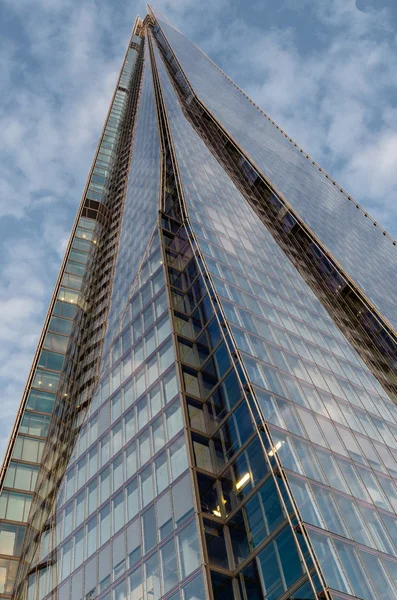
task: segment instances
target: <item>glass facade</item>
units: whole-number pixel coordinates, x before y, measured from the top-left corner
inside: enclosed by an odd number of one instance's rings
[[[305,153],[257,107],[197,47],[159,16],[158,22],[185,74],[192,88],[216,119],[230,134],[251,159],[256,166],[295,210],[332,254],[345,271],[364,292],[392,326],[396,327],[397,319],[393,298],[396,293],[397,248],[380,227],[376,227],[365,212],[356,208],[357,204]]]
[[[217,67],[166,20],[150,10],[144,21],[137,19],[91,171],[4,464],[0,506],[0,598],[35,600],[323,600],[397,600],[397,409],[395,403],[395,313],[393,304],[395,252],[393,242],[330,178],[271,122]],[[342,225],[347,235],[336,236]]]

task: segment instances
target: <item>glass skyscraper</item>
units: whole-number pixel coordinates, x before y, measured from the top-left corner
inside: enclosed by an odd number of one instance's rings
[[[0,598],[24,600],[344,600],[397,600],[397,360],[396,345],[397,243],[328,174],[236,86],[213,62],[157,12],[149,8],[144,20],[137,18],[78,212],[1,471],[0,520]]]

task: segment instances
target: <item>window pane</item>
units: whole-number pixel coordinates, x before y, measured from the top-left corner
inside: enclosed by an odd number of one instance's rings
[[[169,450],[170,456],[170,461],[172,473],[172,479],[174,480],[182,473],[188,468],[187,451],[184,440],[184,437],[182,436],[171,445]]]
[[[132,572],[129,578],[130,600],[143,600],[143,586],[142,567],[139,567],[138,569]]]
[[[179,560],[181,567],[182,578],[186,577],[200,565],[200,554],[195,521],[193,522],[178,535],[178,544]]]
[[[127,488],[127,516],[128,520],[132,519],[139,511],[139,499],[137,485],[137,481],[135,478]]]
[[[103,545],[110,537],[110,505],[109,503],[100,511],[100,545]]]
[[[163,592],[166,593],[172,589],[178,583],[177,568],[176,556],[174,539],[171,539],[168,543],[163,546],[161,550],[161,572],[162,576]]]
[[[167,457],[166,452],[165,452],[159,456],[159,457],[155,462],[156,482],[157,494],[159,494],[168,486],[169,482],[168,470]]]
[[[196,577],[185,586],[182,591],[183,596],[183,600],[205,600],[206,596],[203,579],[201,574]]]
[[[144,579],[145,596],[145,600],[160,600],[161,594],[160,577],[158,561],[158,554],[157,552],[147,560],[144,564],[145,580]]]
[[[172,493],[173,505],[175,520],[177,526],[189,517],[193,512],[193,502],[191,482],[189,473],[172,487]]]
[[[121,582],[113,591],[113,600],[126,600],[127,598],[126,586],[126,582]]]
[[[152,501],[154,496],[153,485],[152,466],[151,464],[141,473],[140,478],[141,491],[142,505],[143,507]]]
[[[133,566],[140,560],[141,556],[141,533],[140,518],[138,518],[129,526],[126,533],[127,543],[128,565],[129,568]]]
[[[124,526],[125,522],[124,509],[124,491],[122,491],[112,500],[113,512],[113,533],[117,532],[120,528]]]
[[[160,540],[164,539],[172,532],[173,528],[172,518],[171,495],[169,491],[157,500],[156,505],[157,525],[159,533]]]
[[[144,553],[145,555],[157,542],[157,533],[154,506],[146,512],[142,515],[143,529]]]

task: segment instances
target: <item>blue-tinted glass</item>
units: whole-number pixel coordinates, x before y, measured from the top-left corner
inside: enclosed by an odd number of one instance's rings
[[[392,298],[397,294],[396,282],[397,251],[391,242],[356,206],[309,158],[278,128],[195,46],[180,33],[166,23],[159,21],[163,30],[197,95],[253,161],[262,173],[287,200],[342,266],[395,327],[397,322]],[[340,235],[340,231],[344,231],[346,235]]]
[[[211,574],[212,588],[214,597],[220,600],[234,600],[234,596],[232,584],[232,578],[222,575],[218,573],[212,572]]]

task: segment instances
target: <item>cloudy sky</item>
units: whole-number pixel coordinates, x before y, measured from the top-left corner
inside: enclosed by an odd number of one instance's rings
[[[3,0],[0,9],[0,129],[1,133],[0,188],[0,461],[4,452],[83,187],[136,14],[145,15],[144,1],[124,0]],[[354,196],[393,236],[397,236],[397,13],[394,0],[158,0],[153,4],[219,64],[259,105]]]

